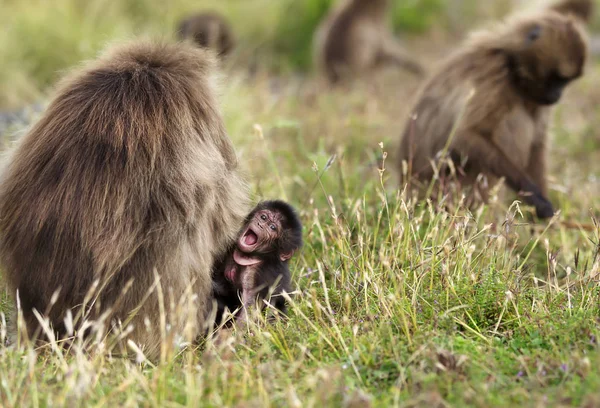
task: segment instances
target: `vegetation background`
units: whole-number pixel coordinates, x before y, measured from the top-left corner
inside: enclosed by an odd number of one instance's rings
[[[550,224],[532,222],[531,210],[512,202],[513,196],[502,193],[487,206],[473,212],[460,207],[449,213],[426,203],[410,202],[398,188],[394,158],[395,147],[419,80],[391,68],[342,90],[327,90],[311,72],[311,37],[316,25],[333,0],[0,0],[0,118],[18,109],[47,101],[57,80],[69,69],[94,56],[109,43],[144,35],[171,39],[178,19],[196,10],[217,9],[230,18],[240,45],[223,69],[221,102],[227,125],[257,198],[280,197],[291,201],[301,212],[305,228],[306,248],[291,264],[297,289],[288,321],[269,324],[262,322],[219,342],[207,341],[200,350],[183,349],[174,356],[167,353],[158,365],[75,351],[69,355],[58,349],[36,353],[30,345],[14,348],[0,347],[0,406],[237,406],[241,407],[304,406],[600,406],[600,167],[600,71],[597,60],[590,59],[586,76],[572,86],[557,110],[551,132],[551,199],[562,211]],[[533,2],[501,0],[396,0],[390,21],[407,48],[428,65],[451,52],[469,30]],[[4,342],[11,306],[0,278],[0,344]],[[23,133],[21,123],[1,130],[5,148]],[[24,122],[35,121],[35,111],[24,109]]]

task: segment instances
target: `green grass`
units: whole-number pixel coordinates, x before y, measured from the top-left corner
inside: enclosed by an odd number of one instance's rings
[[[271,41],[285,4],[265,0],[239,1],[205,2],[228,13],[247,38],[225,75],[220,98],[228,129],[257,198],[285,197],[299,209],[305,228],[305,249],[291,264],[297,292],[291,303],[289,321],[252,324],[247,331],[163,358],[158,364],[137,363],[96,353],[49,351],[35,353],[32,347],[0,348],[0,406],[166,406],[313,407],[326,406],[599,406],[600,396],[600,230],[568,229],[562,221],[592,225],[600,218],[599,132],[600,67],[592,61],[584,78],[571,88],[557,110],[551,131],[551,199],[562,211],[551,224],[531,224],[532,209],[512,205],[510,193],[503,192],[487,206],[473,213],[460,207],[450,214],[430,204],[410,201],[397,188],[394,149],[418,82],[408,74],[386,71],[370,83],[358,82],[349,90],[324,91],[318,80],[289,73],[273,75],[273,65],[286,65],[299,55],[276,49]],[[63,0],[57,2],[5,0],[0,6],[0,20],[9,28],[1,33],[0,100],[3,106],[16,106],[46,94],[62,70],[93,56],[108,40],[147,33],[167,36],[182,12],[199,7],[192,1],[158,2],[97,0],[90,2]],[[251,58],[250,51],[261,58],[255,77],[247,78],[245,64]],[[5,291],[0,289],[0,311],[7,315],[12,310]],[[438,19],[453,13],[445,10],[430,14]],[[263,2],[258,11],[245,4]],[[58,15],[69,23],[57,24]],[[297,34],[307,38],[309,30]]]

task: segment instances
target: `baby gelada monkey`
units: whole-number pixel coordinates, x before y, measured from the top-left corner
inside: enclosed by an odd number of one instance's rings
[[[213,284],[213,294],[217,303],[216,324],[220,324],[226,307],[231,311],[241,308],[236,318],[237,322],[243,324],[246,319],[246,309],[256,302],[267,298],[271,293],[273,297],[271,304],[282,313],[286,314],[286,304],[282,292],[291,292],[291,278],[288,264],[293,255],[302,245],[302,226],[296,211],[288,203],[278,200],[260,202],[247,217],[236,242],[224,256],[214,265],[212,274]]]

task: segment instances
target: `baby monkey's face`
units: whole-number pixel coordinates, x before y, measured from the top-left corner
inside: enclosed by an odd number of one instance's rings
[[[277,241],[281,235],[283,221],[284,217],[280,212],[267,209],[263,209],[256,212],[248,223],[237,242],[238,249],[242,252],[248,254],[261,254],[272,252],[277,248]]]
[[[251,217],[239,238],[237,242],[237,247],[234,249],[233,256],[234,263],[228,265],[225,271],[225,275],[228,280],[236,285],[240,285],[244,277],[249,271],[251,266],[253,270],[263,262],[261,255],[275,251],[277,247],[277,241],[280,237],[282,228],[283,215],[277,211],[266,209],[258,211]]]

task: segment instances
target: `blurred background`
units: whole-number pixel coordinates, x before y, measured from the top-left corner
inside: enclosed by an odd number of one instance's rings
[[[311,69],[311,42],[315,27],[335,0],[60,0],[0,0],[0,15],[0,109],[13,109],[34,101],[47,93],[49,88],[66,69],[86,59],[92,58],[109,42],[141,35],[174,38],[177,22],[188,14],[208,9],[219,11],[228,18],[236,34],[238,45],[231,63],[238,66],[257,66],[275,72],[306,72]],[[470,29],[490,19],[495,19],[519,7],[534,7],[537,1],[515,0],[480,1],[476,0],[395,0],[390,18],[395,31],[408,43],[426,37],[425,47],[419,47],[420,52],[431,53],[452,43]]]
[[[14,140],[35,120],[49,99],[56,83],[68,70],[94,57],[109,44],[141,36],[176,40],[179,21],[193,13],[213,10],[225,16],[234,32],[236,47],[222,65],[221,102],[227,128],[257,194],[283,197],[302,203],[315,192],[314,168],[323,169],[334,155],[339,159],[334,167],[339,174],[322,180],[327,191],[344,196],[361,195],[365,188],[379,184],[377,169],[383,150],[390,152],[389,163],[394,163],[395,146],[409,109],[422,80],[394,67],[378,70],[377,74],[340,89],[326,89],[315,74],[312,62],[312,46],[314,30],[337,0],[0,0],[0,131],[5,148],[8,140]],[[570,87],[562,103],[557,106],[552,136],[553,140],[551,171],[553,177],[553,195],[563,210],[586,219],[598,185],[596,164],[600,153],[599,115],[600,89],[597,59],[591,58],[585,76]],[[403,47],[432,71],[439,61],[455,49],[472,29],[484,27],[510,13],[528,8],[538,9],[552,0],[391,0],[390,24]],[[592,33],[600,27],[599,12],[589,28]],[[391,174],[390,187],[395,188],[394,166],[390,164]],[[262,127],[261,140],[255,129],[255,123]],[[581,199],[573,203],[574,194]]]

